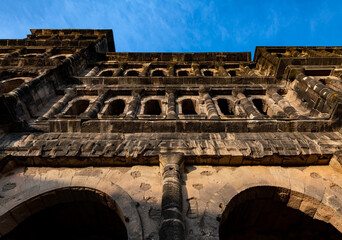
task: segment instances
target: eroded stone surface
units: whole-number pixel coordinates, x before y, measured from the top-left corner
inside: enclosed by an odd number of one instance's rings
[[[259,234],[276,237],[272,231],[285,232],[289,239],[303,230],[303,236],[313,240],[310,231],[323,238],[320,234],[325,231],[332,239],[342,232],[341,126],[342,80],[342,47],[257,47],[253,62],[249,53],[116,53],[111,30],[61,30],[35,29],[24,39],[0,41],[0,236],[5,236],[28,218],[62,203],[79,214],[83,213],[81,201],[96,205],[101,213],[103,207],[117,215],[115,223],[124,224],[129,239],[156,239],[176,236],[180,239],[225,239],[240,234],[239,227],[246,230],[245,238],[257,238]],[[235,219],[238,214],[247,218],[242,222]],[[94,219],[107,217],[89,213]],[[299,223],[292,227],[290,218]],[[279,218],[268,213],[279,212]],[[299,222],[302,217],[311,224]],[[71,212],[61,209],[65,216]]]

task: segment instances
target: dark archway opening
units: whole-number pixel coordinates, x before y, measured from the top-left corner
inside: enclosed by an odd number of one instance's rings
[[[119,115],[123,113],[125,108],[125,103],[122,99],[119,99],[115,100],[110,103],[106,112],[105,115]]]
[[[234,111],[233,113],[232,108],[228,102],[228,100],[226,99],[218,99],[218,105],[221,111],[224,115],[234,115]]]
[[[203,75],[206,76],[213,76],[213,72],[209,70],[207,70],[203,72]]]
[[[182,101],[182,113],[187,115],[190,114],[197,114],[193,101],[190,99],[186,99]]]
[[[145,103],[145,105],[144,114],[151,115],[160,115],[162,111],[161,112],[160,102],[157,100],[150,100]]]
[[[253,103],[254,105],[261,114],[266,115],[267,115],[267,110],[265,101],[262,99],[253,99]]]
[[[5,240],[18,239],[33,239],[37,240],[44,239],[62,239],[79,240],[83,239],[88,240],[96,240],[127,239],[127,235],[125,227],[118,215],[111,209],[99,203],[80,201],[82,202],[65,203],[56,205],[39,212],[31,216],[20,224],[11,232],[3,238]]]
[[[65,114],[66,115],[79,115],[84,112],[85,112],[89,105],[89,100],[76,100],[72,105],[67,111]]]
[[[18,206],[19,208],[23,205],[27,205],[31,210],[32,214],[21,222],[11,231],[0,239],[8,240],[35,239],[35,240],[50,239],[54,240],[56,239],[79,240],[83,239],[88,240],[111,240],[113,239],[124,240],[128,239],[127,231],[121,215],[118,211],[118,207],[114,201],[108,196],[94,190],[80,189],[60,189],[51,194],[43,195]],[[45,202],[46,208],[37,212],[30,206],[34,206],[39,202]],[[27,207],[23,207],[24,211]],[[55,201],[55,204],[50,203]],[[40,197],[41,200],[37,202]],[[34,201],[35,204],[31,205]]]
[[[111,70],[108,70],[104,71],[99,75],[105,77],[109,77],[113,76],[113,71]]]
[[[233,77],[237,76],[236,71],[234,70],[229,71],[227,72],[229,73],[231,77]]]
[[[62,55],[60,56],[55,57],[52,59],[58,59],[56,60],[62,61],[66,59],[66,56]]]
[[[266,240],[309,240],[332,239],[342,239],[342,234],[331,225],[322,221],[314,219],[300,211],[289,207],[285,203],[280,200],[276,200],[271,189],[263,189],[269,192],[259,191],[250,191],[254,192],[248,196],[245,193],[243,199],[241,196],[239,200],[231,202],[227,207],[220,225],[220,240],[243,240],[247,239]],[[267,198],[261,196],[269,196]],[[229,213],[226,212],[229,208]]]
[[[185,70],[182,70],[178,72],[178,76],[181,76],[179,77],[184,76],[188,76],[189,74],[189,72]]]
[[[127,72],[126,75],[129,76],[139,76],[139,72],[134,70],[131,70]]]
[[[17,79],[12,79],[6,80],[2,82],[0,82],[0,93],[6,93],[10,92],[20,86],[25,82],[25,80],[20,78],[15,78]]]
[[[165,76],[164,72],[161,70],[155,70],[152,74],[152,76],[156,76],[163,77]]]

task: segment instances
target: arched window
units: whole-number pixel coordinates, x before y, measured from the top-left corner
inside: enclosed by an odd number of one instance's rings
[[[70,108],[69,108],[65,114],[66,115],[76,115],[76,116],[81,114],[81,113],[85,112],[89,105],[89,100],[86,100],[82,99],[74,102]]]
[[[81,188],[71,188],[57,189],[38,196],[16,207],[23,212],[27,211],[28,206],[33,206],[39,202],[45,202],[44,206],[39,208],[31,207],[29,212],[24,219],[20,219],[15,227],[2,238],[7,239],[34,239],[38,240],[47,239],[115,239],[124,240],[128,239],[127,231],[119,205],[108,195],[102,192],[93,189]],[[0,225],[3,231],[4,226]]]
[[[178,76],[189,76],[189,72],[185,70],[180,70],[182,71],[178,71]]]
[[[300,204],[296,207],[292,208],[287,205],[286,199],[290,199],[291,190],[268,186],[266,187],[256,187],[250,188],[240,193],[233,198],[226,207],[220,224],[219,235],[219,240],[244,239],[272,239],[276,240],[289,239],[293,240],[298,239],[342,239],[341,233],[328,222],[330,221],[322,217],[315,219],[314,217],[304,213],[299,209]],[[303,196],[303,194],[297,192],[293,194],[299,199],[307,197],[314,207],[315,205],[315,200],[308,196]],[[323,215],[331,214],[331,210],[326,206]]]
[[[160,115],[162,113],[160,105],[160,101],[158,100],[150,100],[145,103],[144,114],[151,115]]]
[[[56,59],[60,61],[62,61],[68,57],[64,54],[59,54],[61,55],[56,55],[51,57],[50,59]]]
[[[9,79],[1,82],[0,85],[0,93],[6,93],[10,92],[18,87],[25,82],[25,80],[20,78],[16,78],[14,79]]]
[[[264,100],[262,99],[253,99],[253,103],[254,105],[261,114],[267,115],[267,106]]]
[[[129,70],[131,71],[127,71],[126,76],[139,76],[139,72],[135,70]]]
[[[206,76],[213,76],[213,71],[209,70],[205,70],[204,72],[203,70],[203,75]]]
[[[111,70],[108,70],[104,71],[99,75],[105,77],[109,77],[113,76],[113,71]]]
[[[232,108],[228,102],[228,100],[223,98],[220,99],[219,98],[217,102],[219,107],[221,111],[224,115],[234,115],[234,111],[233,113]]]
[[[158,76],[162,77],[165,76],[164,71],[162,70],[155,70],[152,74],[152,76]]]
[[[124,100],[120,99],[118,99],[109,103],[108,107],[106,111],[105,115],[117,115],[117,116],[123,113],[125,108],[125,104]]]
[[[182,101],[182,113],[188,115],[193,114],[197,114],[193,101],[190,99],[186,99]]]
[[[231,75],[229,76],[235,77],[233,76],[237,76],[236,71],[235,70],[231,70],[227,72]]]

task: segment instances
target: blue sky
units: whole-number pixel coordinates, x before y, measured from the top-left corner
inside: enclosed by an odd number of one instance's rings
[[[254,52],[255,46],[310,45],[342,46],[342,1],[317,1],[313,0],[285,1],[276,0],[242,1],[218,0],[214,1],[194,0],[137,0],[133,1],[85,0],[1,0],[0,17],[0,38],[24,38],[31,28],[90,28],[113,29],[116,47],[116,51],[153,52],[163,51],[170,52],[212,52],[249,51]]]

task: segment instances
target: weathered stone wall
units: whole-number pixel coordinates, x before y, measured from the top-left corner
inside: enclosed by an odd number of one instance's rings
[[[202,165],[186,165],[181,176],[183,215],[186,239],[218,239],[219,224],[234,207],[230,205],[231,200],[240,193],[248,189],[268,187],[273,187],[277,188],[277,194],[267,196],[263,191],[254,190],[248,198],[252,199],[256,196],[275,198],[280,198],[286,206],[296,209],[316,219],[329,223],[341,232],[342,220],[340,213],[342,205],[342,181],[340,167],[326,166],[292,167],[293,168],[255,166],[225,167]],[[61,199],[56,190],[67,188],[77,188],[79,192],[86,188],[92,191],[100,191],[111,197],[118,205],[126,222],[126,226],[130,239],[157,239],[161,221],[162,179],[159,166],[134,166],[130,167],[100,167],[74,168],[20,167],[2,174],[0,179],[1,207],[1,235],[12,229],[25,218],[50,204],[57,204]],[[64,201],[73,201],[73,199],[64,199]],[[92,194],[88,194],[90,199]]]
[[[75,227],[83,227],[82,220],[90,228],[98,219],[117,226],[118,237],[125,239],[251,239],[264,236],[280,239],[285,236],[289,239],[341,238],[342,169],[340,156],[342,143],[341,127],[342,105],[342,47],[257,47],[253,62],[249,53],[115,53],[112,30],[65,30],[35,29],[24,39],[0,41],[0,235],[7,239],[15,238],[20,231],[30,228],[39,214],[56,214],[60,208],[62,220],[73,213],[82,217],[73,219]],[[90,205],[116,216],[112,218],[102,212],[90,213]],[[112,238],[110,230],[105,237]]]

